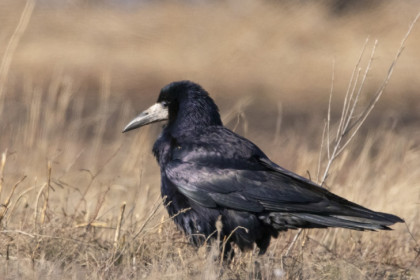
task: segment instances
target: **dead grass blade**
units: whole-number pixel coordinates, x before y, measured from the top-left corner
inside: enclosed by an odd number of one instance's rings
[[[119,218],[118,219],[117,226],[115,231],[114,240],[114,247],[115,253],[118,248],[119,241],[121,229],[121,227],[123,219],[126,206],[126,202],[122,202],[124,203],[121,205]]]
[[[1,200],[2,188],[4,180],[4,168],[6,163],[7,155],[7,148],[6,151],[2,153],[1,161],[0,166],[0,198]]]
[[[3,107],[4,89],[10,68],[11,63],[13,56],[22,36],[25,31],[27,27],[33,12],[35,5],[35,0],[27,0],[26,4],[23,10],[17,26],[12,35],[8,43],[0,65],[0,112],[2,111]]]
[[[45,220],[46,211],[48,206],[49,196],[49,190],[51,187],[51,174],[52,170],[51,163],[52,162],[48,161],[47,168],[48,172],[47,179],[46,190],[44,196],[44,201],[41,213],[40,224],[43,225]]]
[[[16,182],[12,188],[12,189],[9,194],[9,195],[6,199],[4,203],[0,205],[1,209],[2,209],[0,213],[0,223],[4,217],[9,209],[9,205],[12,197],[17,187],[26,177],[27,176],[24,176]]]

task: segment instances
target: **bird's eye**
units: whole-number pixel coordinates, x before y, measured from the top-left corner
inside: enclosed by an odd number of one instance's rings
[[[166,101],[164,101],[160,104],[162,104],[162,106],[166,108],[167,106],[168,108],[169,103]]]

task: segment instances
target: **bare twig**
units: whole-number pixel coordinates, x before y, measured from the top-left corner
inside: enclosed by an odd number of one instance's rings
[[[156,228],[160,228],[162,224],[163,224],[174,219],[176,217],[191,210],[192,208],[190,207],[188,208],[186,208],[182,209],[175,214],[166,219],[162,219],[160,223],[154,226],[149,228],[148,230],[152,230]]]
[[[161,202],[166,200],[166,195],[164,198],[160,198],[160,195],[156,200],[153,205],[154,205],[151,212],[144,222],[140,228],[134,235],[132,239],[134,240],[144,229],[148,223],[156,213],[162,204]]]
[[[8,234],[12,233],[24,235],[32,238],[35,238],[35,235],[30,233],[19,230],[4,230],[0,231],[0,232],[4,234]]]
[[[349,127],[348,132],[354,128],[352,134],[346,142],[340,149],[338,152],[339,155],[343,151],[360,128],[382,95],[391,77],[394,70],[396,64],[401,54],[404,49],[404,45],[412,30],[416,23],[420,17],[420,13],[418,13],[414,20],[410,25],[408,30],[404,37],[396,54],[390,66],[386,77],[377,91],[374,97],[370,103],[359,118]]]
[[[347,118],[345,121],[345,125],[343,126],[342,133],[346,134],[349,125],[354,116],[356,107],[357,107],[360,95],[364,87],[366,79],[371,68],[371,66],[378,42],[379,41],[375,40],[374,45],[372,49],[370,58],[366,67],[365,70],[364,74],[360,83],[359,88],[351,106],[351,109]]]
[[[0,166],[0,200],[1,198],[2,191],[2,187],[4,180],[4,168],[6,163],[7,155],[7,148],[2,154]]]
[[[43,207],[41,213],[40,223],[41,225],[43,224],[45,220],[45,216],[48,204],[49,198],[49,191],[51,184],[50,185],[51,181],[51,163],[52,162],[48,161],[47,168],[48,172],[47,179],[47,185],[46,190],[44,196],[44,202]]]
[[[96,220],[100,210],[105,202],[106,196],[110,190],[110,189],[109,185],[108,187],[105,191],[98,199],[97,204],[95,210],[95,211],[89,221],[89,225],[93,223]]]
[[[37,227],[38,213],[38,211],[40,198],[43,193],[44,189],[47,185],[47,183],[44,183],[41,187],[37,195],[35,208],[34,211],[34,229],[38,228]]]
[[[216,239],[217,249],[218,250],[219,250],[221,241],[221,237],[223,226],[222,217],[223,216],[219,215],[215,223],[217,235]],[[223,253],[221,259],[222,261],[223,259]]]
[[[360,68],[359,67],[366,48],[369,38],[367,38],[364,44],[357,63],[356,64],[353,70],[352,74],[350,78],[348,87],[346,92],[341,116],[339,125],[337,129],[336,139],[338,139],[339,135],[342,130],[343,122],[345,120],[347,113],[348,105],[346,105],[350,102],[348,101],[350,93],[350,92],[354,92],[354,87],[356,86],[358,78],[360,72]],[[352,84],[354,84],[352,90],[349,90],[352,88]],[[357,71],[357,75],[355,79],[355,76],[355,75]]]
[[[362,115],[353,122],[355,111],[358,105],[358,101],[366,81],[366,79],[370,70],[377,44],[377,41],[375,41],[368,63],[356,94],[356,87],[358,82],[360,71],[359,66],[367,45],[368,39],[365,42],[360,56],[351,76],[348,88],[345,97],[341,117],[337,129],[335,141],[331,143],[329,140],[329,133],[327,133],[327,140],[328,145],[327,149],[327,156],[328,160],[320,184],[322,186],[327,178],[331,167],[334,162],[353,139],[378,101],[382,94],[391,77],[396,64],[404,48],[405,43],[420,16],[420,12],[411,23],[407,32],[403,38],[395,56],[391,64],[386,77],[367,107],[363,110]],[[295,235],[285,254],[287,256],[301,234],[303,230],[301,228]],[[331,118],[330,120],[331,92],[330,95],[327,120],[327,131],[329,130]],[[333,150],[330,154],[330,145],[333,145]],[[356,79],[354,77],[357,70]],[[321,153],[322,149],[323,144],[321,144]],[[345,144],[341,144],[343,140]],[[324,141],[324,135],[322,141]]]
[[[244,227],[240,226],[238,226],[233,230],[231,231],[229,235],[225,238],[224,237],[223,245],[221,253],[220,264],[222,264],[224,254],[227,242],[229,242],[229,241],[234,233],[238,230],[241,229],[245,230],[246,233],[248,233],[248,229]]]
[[[27,176],[23,176],[22,178],[18,180],[12,188],[12,189],[9,195],[6,199],[4,203],[0,205],[1,209],[2,209],[0,212],[0,223],[2,220],[9,208],[10,201],[17,187],[26,177]]]
[[[377,42],[376,40],[374,46],[372,49],[371,55],[360,85],[358,91],[354,97],[355,85],[353,88],[348,99],[346,93],[345,103],[348,104],[344,114],[340,120],[339,130],[342,130],[338,132],[338,137],[334,143],[330,143],[334,145],[333,152],[329,155],[326,167],[323,175],[321,179],[320,185],[323,185],[328,176],[329,171],[333,163],[338,156],[341,147],[341,143],[345,136],[348,132],[348,127],[350,123],[354,116],[355,110],[357,106],[359,98],[366,80],[367,75],[368,75],[373,58],[376,48]],[[355,135],[354,133],[352,136],[347,139],[348,143],[352,140]],[[328,146],[328,151],[330,148]]]
[[[409,234],[411,238],[414,242],[416,246],[415,245],[414,251],[415,249],[416,254],[412,262],[412,265],[414,265],[416,261],[416,260],[420,255],[420,246],[418,242],[411,231],[407,223],[408,222],[404,222],[406,229]]]
[[[75,228],[83,228],[90,227],[97,228],[110,229],[114,229],[114,227],[113,227],[108,224],[104,222],[98,221],[88,221],[90,222],[85,222],[74,225]]]
[[[288,247],[286,251],[285,256],[288,256],[290,252],[290,251],[296,242],[298,238],[301,234],[303,230],[301,229],[299,229],[297,233],[295,235],[292,241]]]
[[[26,189],[19,194],[16,200],[13,204],[9,209],[7,213],[7,218],[5,223],[7,224],[10,219],[15,208],[18,204],[20,200],[24,197],[25,194],[31,191],[36,187],[34,186],[33,186]]]
[[[58,236],[54,236],[42,234],[31,233],[20,230],[2,230],[0,233],[7,234],[17,234],[27,236],[31,238],[42,238],[55,239],[69,241],[86,245],[97,249],[106,250],[106,248],[104,248],[100,246],[99,247],[97,243],[82,241],[84,240],[80,240],[73,238],[67,238]]]
[[[353,267],[365,278],[367,279],[371,279],[363,272],[363,270],[354,264],[349,261],[338,255],[329,248],[314,238],[310,237],[312,236],[307,236],[308,239],[314,242],[325,249],[326,251],[338,259],[339,259]]]
[[[283,111],[282,107],[282,103],[280,102],[278,102],[277,105],[277,116],[275,130],[273,141],[274,144],[278,142],[281,128],[282,120],[282,111]]]
[[[332,97],[334,89],[335,71],[335,60],[333,61],[332,70],[331,86],[329,100],[328,104],[327,123],[327,135],[327,154],[329,160],[330,158],[330,136],[331,110],[331,105]]]
[[[319,178],[321,170],[321,166],[323,151],[325,145],[324,141],[325,139],[325,135],[326,131],[327,123],[325,123],[323,129],[321,141],[320,151],[319,154],[318,159],[317,176],[317,181],[319,181]]]
[[[109,163],[113,160],[120,150],[122,146],[121,144],[115,151],[105,162],[94,175],[89,170],[85,170],[83,171],[88,171],[91,176],[91,179],[89,183],[85,189],[78,203],[75,208],[74,213],[72,217],[73,222],[76,218],[77,212],[83,201],[85,201],[85,198],[88,192],[96,179],[102,172]]]
[[[122,223],[126,206],[126,202],[122,202],[124,203],[121,205],[119,218],[117,224],[117,226],[115,231],[114,240],[114,250],[117,250],[119,242],[119,239],[121,228]]]

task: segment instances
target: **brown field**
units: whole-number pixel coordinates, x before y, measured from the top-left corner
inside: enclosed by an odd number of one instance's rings
[[[39,0],[33,11],[29,5],[21,20],[26,1],[3,0],[0,4],[0,155],[0,279],[420,279],[420,21],[414,26],[383,95],[351,143],[332,165],[325,186],[341,196],[375,210],[395,214],[405,219],[406,223],[394,225],[391,232],[360,232],[338,229],[304,231],[288,251],[297,231],[289,231],[273,241],[267,253],[261,257],[254,252],[238,252],[230,265],[219,264],[215,247],[194,249],[172,223],[161,203],[159,168],[150,152],[162,125],[154,125],[126,134],[121,134],[122,127],[137,113],[155,101],[160,88],[170,81],[188,79],[199,83],[208,90],[219,106],[226,125],[255,143],[280,165],[317,181],[326,167],[325,141],[321,149],[330,92],[333,84],[331,112],[331,139],[335,134],[345,94],[354,68],[361,68],[357,85],[363,84],[358,108],[354,113],[355,120],[361,114],[384,80],[410,24],[420,11],[419,0],[391,1],[372,7],[362,7],[336,12],[324,1],[299,5],[292,1],[209,1],[149,2],[135,7],[87,4],[83,1],[68,1],[60,5]],[[361,82],[376,39],[378,41],[366,80]],[[367,37],[366,49],[360,64],[356,66]]]

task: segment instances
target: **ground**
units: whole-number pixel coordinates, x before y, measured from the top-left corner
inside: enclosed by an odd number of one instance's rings
[[[374,210],[391,213],[402,217],[407,223],[394,225],[393,231],[375,232],[359,232],[341,229],[303,231],[292,244],[296,231],[285,232],[272,242],[265,256],[258,256],[257,251],[238,253],[230,264],[219,263],[217,251],[210,245],[197,249],[191,246],[166,214],[159,193],[159,170],[150,149],[162,126],[158,124],[125,134],[120,131],[129,120],[156,100],[161,87],[174,80],[189,79],[199,83],[208,90],[219,106],[222,117],[227,126],[256,143],[273,161],[303,176],[319,182],[327,163],[325,125],[327,121],[329,97],[332,90],[330,139],[334,139],[345,96],[353,70],[360,86],[373,48],[377,43],[354,118],[358,118],[384,80],[410,24],[420,11],[416,1],[392,1],[376,6],[336,10],[325,4],[295,4],[289,1],[243,2],[162,2],[120,7],[72,1],[61,4],[42,0],[20,20],[26,1],[3,1],[0,10],[1,27],[0,34],[0,149],[2,154],[0,190],[0,273],[7,279],[126,279],[217,279],[420,279],[420,92],[420,25],[414,26],[382,96],[350,144],[332,165],[325,186],[335,193]],[[358,60],[367,39],[366,49],[359,65]]]

